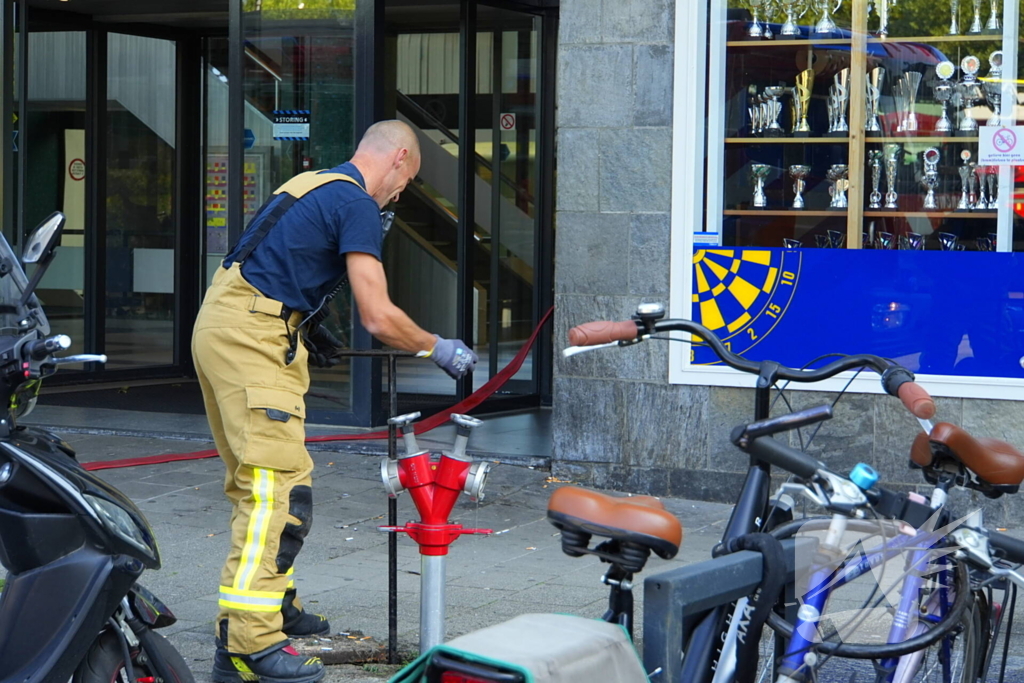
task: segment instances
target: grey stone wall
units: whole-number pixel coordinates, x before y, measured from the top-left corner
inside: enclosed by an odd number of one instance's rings
[[[555,280],[555,349],[564,347],[569,327],[591,320],[627,319],[641,301],[669,301],[669,272],[674,0],[561,0],[558,63],[558,169]],[[650,343],[565,359],[557,354],[554,384],[554,476],[617,490],[732,502],[738,494],[747,465],[745,457],[727,441],[732,427],[753,418],[753,392],[748,390],[668,384],[668,343]],[[921,475],[907,467],[910,444],[921,429],[894,398],[871,395],[848,395],[836,406],[836,415],[813,440],[809,450],[839,472],[862,460],[876,467],[889,484],[926,490]],[[1019,402],[940,399],[940,417],[976,433],[1024,445],[1024,410]],[[1023,494],[985,503],[995,523],[1024,518]],[[796,409],[834,400],[835,395],[791,391],[790,401]],[[971,495],[960,491],[953,501],[969,506]]]

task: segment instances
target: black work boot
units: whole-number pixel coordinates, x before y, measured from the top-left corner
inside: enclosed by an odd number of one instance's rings
[[[325,671],[322,661],[316,657],[308,657],[301,655],[291,647],[287,640],[253,654],[231,654],[226,647],[226,639],[218,638],[212,674],[213,683],[315,683],[324,677]],[[221,633],[226,631],[222,622]]]
[[[293,588],[286,590],[282,605],[282,611],[284,619],[283,632],[290,637],[308,637],[328,634],[330,630],[329,621],[322,615],[309,613],[295,607],[296,589]]]

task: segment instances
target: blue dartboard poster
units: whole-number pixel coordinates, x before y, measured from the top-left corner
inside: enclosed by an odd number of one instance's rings
[[[1024,256],[1012,253],[896,250],[786,249],[710,247],[693,250],[693,318],[713,330],[736,352],[751,360],[773,360],[799,368],[821,355],[870,353],[893,359],[917,373],[1000,378],[1024,378]],[[697,366],[721,363],[709,348],[693,345],[690,362]]]

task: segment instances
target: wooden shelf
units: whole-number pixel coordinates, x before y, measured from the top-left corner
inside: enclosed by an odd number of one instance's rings
[[[850,45],[852,41],[849,39],[805,39],[781,40],[776,38],[772,40],[738,40],[725,42],[727,47],[791,47],[829,45]]]
[[[723,214],[727,216],[765,216],[772,217],[795,216],[824,217],[846,217],[846,210],[837,209],[835,210],[791,210],[754,209],[752,210],[724,210]]]
[[[904,211],[884,210],[880,211],[868,210],[864,210],[864,218],[899,217],[907,218],[914,217],[937,218],[950,218],[989,219],[997,219],[999,212],[991,211],[976,211],[972,212],[960,211]]]
[[[772,138],[746,137],[726,137],[724,141],[728,144],[797,144],[801,143],[832,144],[846,145],[849,141],[849,137],[809,137],[803,138],[781,137]]]
[[[872,44],[885,43],[905,43],[909,42],[922,43],[945,42],[1002,42],[1002,33],[990,34],[950,35],[929,36],[911,37],[896,37],[890,36],[886,38],[869,38],[867,42]]]
[[[967,136],[962,137],[952,136],[923,136],[915,137],[910,136],[906,137],[864,137],[865,143],[925,143],[930,144],[953,143],[978,143],[978,136],[969,137]]]

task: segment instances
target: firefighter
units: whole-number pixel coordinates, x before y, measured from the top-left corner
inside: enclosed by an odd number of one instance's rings
[[[420,168],[420,152],[415,132],[402,121],[382,121],[368,128],[351,160],[327,171],[302,173],[281,186],[259,210],[214,277],[195,323],[192,352],[215,445],[226,467],[225,492],[232,504],[231,549],[221,574],[213,680],[217,683],[268,681],[275,683],[311,683],[325,675],[320,659],[302,657],[289,646],[289,638],[329,633],[326,618],[306,612],[293,589],[293,564],[312,523],[311,459],[304,446],[305,400],[309,384],[308,362],[323,367],[336,363],[341,344],[322,324],[327,305],[346,275],[364,327],[383,343],[428,358],[456,379],[473,370],[478,356],[462,342],[427,333],[390,300],[381,259],[387,204],[397,198]]]

